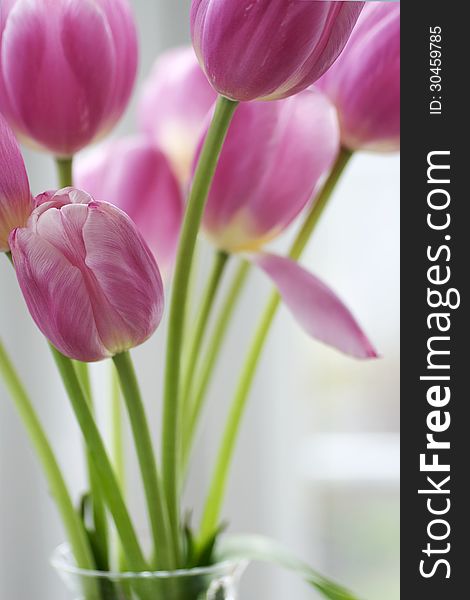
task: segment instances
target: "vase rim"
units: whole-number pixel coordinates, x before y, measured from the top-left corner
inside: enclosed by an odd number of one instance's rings
[[[51,557],[50,562],[53,568],[60,572],[80,577],[87,578],[116,580],[139,579],[172,579],[184,577],[211,576],[219,576],[225,574],[233,576],[238,576],[245,570],[248,565],[248,561],[240,560],[225,560],[208,567],[196,567],[189,569],[179,569],[171,571],[167,570],[162,571],[128,572],[90,570],[80,568],[73,564],[70,548],[68,543],[62,543],[56,548]]]

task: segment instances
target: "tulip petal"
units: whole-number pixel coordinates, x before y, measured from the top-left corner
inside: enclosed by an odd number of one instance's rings
[[[255,255],[252,260],[258,266],[270,277],[281,295],[283,300],[299,323],[309,335],[347,354],[359,359],[376,358],[377,353],[349,310],[335,294],[323,282],[290,259],[270,254]]]
[[[335,108],[325,95],[311,91],[306,91],[283,101],[244,103],[237,109],[220,156],[209,194],[204,216],[204,227],[211,240],[220,248],[233,252],[256,249],[285,230],[304,208],[328,173],[337,155],[339,148],[339,129]]]
[[[161,271],[165,276],[170,270],[175,257],[184,208],[180,187],[165,155],[148,140],[141,136],[134,136],[102,145],[85,154],[77,159],[74,172],[74,177],[76,184],[91,193],[96,200],[114,204],[129,215],[154,253]]]
[[[73,265],[79,268],[83,268],[85,257],[85,251],[82,230],[88,216],[88,209],[86,205],[67,205],[59,209],[52,207],[45,210],[36,223],[35,232],[48,242],[59,252]]]
[[[86,223],[83,228],[87,267],[94,275],[99,292],[103,294],[112,309],[108,315],[102,312],[95,314],[98,330],[105,345],[114,354],[142,343],[153,333],[162,318],[163,310],[163,284],[154,258],[144,242],[137,244],[135,237],[139,235],[132,221],[119,209],[109,204],[100,202],[89,204],[90,212]]]
[[[336,105],[340,119],[343,146],[355,150],[384,151],[395,151],[399,149],[400,131],[400,2],[370,2],[364,9],[342,54],[336,62],[315,85],[327,94]]]
[[[131,220],[124,212],[109,204],[94,201],[87,193],[71,188],[64,188],[53,195],[47,193],[38,198],[38,205],[29,218],[26,227],[15,229],[9,239],[17,277],[28,307],[39,328],[58,349],[69,357],[88,362],[104,359],[129,349],[147,340],[159,324],[163,309],[163,285],[155,259]]]
[[[279,99],[293,95],[313,84],[329,67],[341,52],[362,9],[364,2],[273,0],[192,0],[190,17],[193,45],[206,74],[213,87],[221,94],[234,100],[245,101],[260,99]]]
[[[65,8],[61,25],[61,41],[65,59],[78,87],[80,102],[80,115],[83,126],[90,130],[94,129],[102,118],[109,99],[109,88],[115,81],[115,73],[119,68],[116,62],[116,55],[111,32],[106,14],[95,2],[71,0]],[[84,47],[83,39],[92,38],[93,46]]]
[[[132,92],[136,77],[138,62],[138,44],[136,27],[129,3],[125,0],[102,0],[102,7],[107,17],[114,44],[116,67],[113,89],[109,90],[108,123],[105,127],[110,126],[118,119]]]
[[[202,132],[206,117],[216,100],[217,96],[200,67],[192,47],[188,46],[169,50],[157,58],[149,76],[143,86],[138,107],[138,120],[141,131],[146,133],[154,143],[163,150],[171,161],[173,168],[181,183],[186,186],[191,174],[191,167],[198,141]]]
[[[10,237],[10,242],[18,281],[33,319],[42,332],[60,352],[67,356],[83,361],[92,362],[108,357],[110,353],[102,343],[96,327],[90,299],[82,274],[79,269],[70,263],[55,247],[35,233],[27,229],[16,229]]]
[[[0,252],[9,250],[8,238],[11,231],[15,228],[25,224],[33,208],[33,203],[25,167],[16,139],[2,116],[0,114]]]

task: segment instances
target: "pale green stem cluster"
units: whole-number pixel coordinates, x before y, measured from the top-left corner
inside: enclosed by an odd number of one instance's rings
[[[188,405],[190,398],[192,384],[198,361],[205,332],[216,296],[229,256],[228,254],[222,251],[216,252],[212,273],[210,276],[202,298],[201,307],[196,319],[196,324],[192,335],[189,341],[188,361],[186,369],[184,373],[182,389],[182,408],[183,422],[190,409]]]
[[[203,410],[210,382],[226,335],[239,298],[247,280],[251,264],[242,260],[238,266],[231,284],[216,321],[201,368],[194,383],[194,390],[189,388],[187,402],[188,406],[183,436],[182,476],[185,477],[197,427]]]

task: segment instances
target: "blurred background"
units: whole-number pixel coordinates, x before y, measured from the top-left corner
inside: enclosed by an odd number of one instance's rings
[[[367,364],[353,361],[308,339],[283,309],[278,316],[256,380],[238,448],[224,514],[230,521],[232,531],[261,533],[279,539],[322,572],[351,587],[363,600],[396,600],[399,596],[399,443],[399,160],[397,156],[359,155],[353,159],[305,255],[303,263],[330,284],[348,304],[374,342],[383,358]],[[41,473],[20,422],[4,390],[0,384],[0,600],[66,600],[66,592],[48,563],[53,548],[64,539],[61,527]],[[0,332],[32,394],[77,499],[85,481],[80,437],[44,342],[27,314],[10,266],[5,259],[0,262]],[[185,503],[196,511],[200,508],[233,386],[253,330],[270,288],[262,276],[254,273],[238,311],[210,399],[210,407],[200,434]],[[165,48],[187,42],[189,0],[132,0],[139,26],[141,49],[140,79],[148,73],[155,57]],[[270,567],[252,566],[244,580],[240,599],[304,600],[316,595],[293,577]],[[159,429],[162,353],[165,331],[163,326],[149,343],[134,352],[155,432]],[[24,150],[33,193],[56,186],[53,163],[49,157]],[[129,452],[129,485],[131,505],[140,528],[145,529],[144,509],[133,454]],[[100,365],[93,367],[93,379],[101,401],[100,419],[106,429],[106,368]],[[114,136],[130,131],[136,126],[133,103]],[[277,246],[282,251],[289,240],[285,238]],[[206,265],[203,251],[201,279]]]

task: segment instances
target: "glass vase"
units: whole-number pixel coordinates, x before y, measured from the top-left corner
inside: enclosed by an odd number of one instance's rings
[[[69,592],[68,599],[73,600],[239,600],[238,587],[240,579],[247,566],[246,562],[225,562],[206,568],[199,568],[172,572],[120,573],[81,570],[75,566],[69,547],[65,544],[56,549],[51,560],[52,564],[66,585]]]

